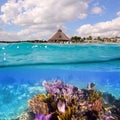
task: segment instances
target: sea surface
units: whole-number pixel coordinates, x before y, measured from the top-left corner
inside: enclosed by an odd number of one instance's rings
[[[96,85],[96,89],[105,92],[109,93],[114,96],[118,99],[120,99],[120,44],[38,44],[26,43],[22,43],[10,44],[0,44],[0,120],[11,120],[19,117],[21,113],[28,109],[27,101],[31,98],[37,94],[41,93],[45,93],[45,90],[41,83],[45,80],[49,81],[60,80],[64,81],[67,84],[71,84],[76,86],[80,88],[85,88],[89,82],[94,82]]]

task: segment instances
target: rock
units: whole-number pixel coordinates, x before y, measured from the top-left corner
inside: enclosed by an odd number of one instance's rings
[[[34,113],[30,112],[25,112],[22,114],[21,115],[19,118],[19,120],[34,120],[35,116]]]

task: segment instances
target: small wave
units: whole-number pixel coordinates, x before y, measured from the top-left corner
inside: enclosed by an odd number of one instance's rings
[[[113,62],[117,61],[115,62],[119,61],[120,63],[120,58],[113,58],[111,59],[106,60],[102,60],[88,61],[75,61],[71,62],[73,61],[69,62],[45,62],[47,63],[44,62],[30,63],[16,64],[5,64],[7,65],[3,64],[5,65],[0,65],[1,69],[3,67],[11,67],[24,66],[33,66],[42,65],[40,66],[47,65],[62,65],[75,64],[91,64],[102,63],[109,62]]]

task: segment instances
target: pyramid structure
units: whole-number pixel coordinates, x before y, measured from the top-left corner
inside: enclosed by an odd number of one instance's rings
[[[48,42],[53,43],[66,43],[70,41],[70,39],[66,34],[65,36],[65,32],[64,34],[60,28],[48,41]]]

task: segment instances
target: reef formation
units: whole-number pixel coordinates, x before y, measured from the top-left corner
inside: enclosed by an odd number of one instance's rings
[[[71,85],[67,85],[63,82],[59,80],[55,80],[57,81],[51,82],[43,81],[43,86],[44,86],[46,90],[46,94],[40,94],[36,95],[28,101],[28,105],[30,110],[30,114],[32,113],[34,117],[34,119],[32,118],[34,120],[120,120],[120,108],[116,108],[118,107],[114,105],[109,103],[109,101],[106,101],[103,97],[103,95],[105,99],[106,95],[106,94],[101,93],[103,92],[98,91],[94,88],[95,84],[93,83],[89,83],[86,89],[80,89],[76,87]]]

